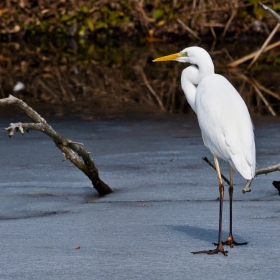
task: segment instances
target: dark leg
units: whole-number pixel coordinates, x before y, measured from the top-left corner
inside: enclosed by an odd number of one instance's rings
[[[222,181],[220,169],[217,157],[215,155],[214,157],[215,165],[216,167],[219,185],[220,200],[219,219],[219,228],[218,241],[217,248],[213,250],[209,250],[193,252],[191,253],[196,254],[205,253],[210,255],[212,254],[216,254],[220,252],[227,256],[228,251],[225,251],[222,244],[222,217],[223,203],[224,191],[224,187]]]
[[[230,185],[228,190],[229,194],[230,202],[230,228],[229,235],[226,241],[222,243],[224,244],[222,245],[229,245],[232,249],[234,244],[235,245],[237,246],[240,245],[245,245],[249,243],[247,242],[239,243],[235,242],[234,237],[233,239],[232,228],[232,209],[233,191],[233,179],[232,172],[232,168],[230,165]]]

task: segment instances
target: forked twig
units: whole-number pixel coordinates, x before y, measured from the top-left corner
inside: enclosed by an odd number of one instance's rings
[[[35,123],[12,123],[6,130],[8,131],[9,137],[13,137],[14,133],[18,131],[22,134],[24,134],[24,131],[35,130],[40,131],[44,133],[50,137],[56,145],[63,153],[66,159],[68,159],[77,167],[92,181],[93,187],[97,190],[100,195],[104,195],[112,193],[112,189],[99,178],[98,170],[95,166],[94,161],[90,157],[90,153],[85,150],[83,144],[72,141],[57,133],[41,116],[24,102],[21,100],[11,95],[8,98],[0,99],[0,106],[15,105],[24,111]],[[78,157],[80,156],[82,160]]]
[[[280,163],[272,166],[269,166],[264,168],[258,169],[255,172],[255,177],[262,174],[266,174],[277,171],[280,171]],[[253,180],[253,179],[249,180],[248,180],[245,186],[242,191],[243,193],[251,191],[250,186]],[[209,161],[207,157],[203,157],[202,159],[207,163],[215,170],[216,170],[215,166]],[[230,184],[230,183],[228,179],[222,174],[221,175],[222,177],[229,186]]]
[[[263,168],[256,170],[255,175],[255,177],[262,174],[266,174],[277,171],[280,171],[280,164],[276,164],[276,165],[271,166],[264,168]],[[250,186],[254,178],[252,179],[247,181],[247,182],[244,187],[242,191],[244,193],[249,192],[251,191]]]
[[[256,170],[255,175],[256,173],[256,177],[258,175],[272,173],[270,172],[280,171],[280,163],[278,164],[264,168],[263,168]]]

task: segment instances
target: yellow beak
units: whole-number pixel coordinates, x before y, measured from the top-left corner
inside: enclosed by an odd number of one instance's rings
[[[183,55],[180,53],[176,53],[174,54],[173,54],[161,57],[154,60],[153,61],[153,62],[157,62],[166,61],[175,60]]]

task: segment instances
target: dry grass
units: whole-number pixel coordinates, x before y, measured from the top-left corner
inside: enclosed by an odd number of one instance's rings
[[[0,2],[0,34],[18,34],[18,36],[26,36],[26,29],[32,32],[39,32],[55,34],[60,33],[71,35],[90,35],[95,37],[124,35],[129,36],[147,36],[148,40],[154,40],[154,37],[161,40],[170,40],[176,37],[187,36],[198,39],[208,35],[214,37],[236,36],[249,30],[266,32],[273,24],[270,17],[259,7],[257,1],[225,0],[167,0],[163,1],[149,0],[98,0],[90,0],[56,1],[52,0],[38,1],[29,0],[19,1],[7,0]]]

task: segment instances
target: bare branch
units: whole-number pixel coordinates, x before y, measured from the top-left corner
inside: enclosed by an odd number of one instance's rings
[[[37,123],[15,123],[11,124],[6,130],[8,131],[9,137],[13,137],[14,133],[18,131],[22,134],[24,134],[24,131],[35,130],[43,132],[51,138],[59,149],[62,151],[65,156],[65,159],[69,159],[77,167],[92,181],[93,187],[97,190],[100,195],[104,195],[108,194],[112,192],[111,188],[100,179],[97,168],[95,166],[94,161],[90,158],[89,153],[84,149],[84,145],[82,143],[74,142],[66,138],[52,129],[43,118],[23,101],[11,95],[9,97],[4,99],[0,99],[0,106],[9,105],[14,104],[21,108],[28,116]],[[78,157],[80,156],[83,160],[83,161]]]
[[[273,116],[277,116],[276,112],[274,111],[272,107],[264,96],[261,91],[261,89],[265,92],[269,94],[275,96],[273,97],[277,98],[277,95],[274,93],[266,89],[257,82],[252,76],[248,77],[245,75],[238,72],[234,72],[234,74],[235,74],[246,82],[250,84],[254,89],[266,106],[267,108]]]
[[[190,28],[181,20],[178,18],[177,17],[177,22],[188,32],[197,39],[200,40],[202,39],[197,35],[197,33],[195,32]]]
[[[268,44],[276,33],[279,28],[280,24],[280,23],[277,23],[277,24],[269,36],[263,44],[259,51],[258,51],[253,59],[250,63],[247,68],[248,71],[256,61],[261,54],[262,53],[263,53],[265,48],[266,48]]]
[[[234,10],[233,10],[231,15],[228,21],[227,22],[222,34],[222,37],[225,37],[227,31],[232,21],[236,15],[237,13],[237,9],[236,9]]]
[[[260,90],[257,86],[255,82],[255,79],[252,77],[250,77],[251,83],[253,87],[259,96],[267,107],[270,112],[273,116],[277,116],[276,112],[274,111],[272,107],[264,96]]]
[[[215,170],[216,170],[216,167],[209,161],[207,157],[203,157],[202,159],[207,163]],[[221,173],[221,176],[228,185],[230,185],[230,181]]]
[[[55,100],[59,101],[60,99],[45,83],[41,80],[38,81],[38,85],[40,85],[45,92],[49,93],[49,95],[53,97]]]
[[[269,166],[265,168],[263,168],[256,170],[256,176],[258,175],[272,173],[270,172],[280,171],[280,163],[272,166]]]
[[[268,11],[280,24],[280,17],[275,11],[261,3],[258,4],[261,5],[263,9]]]
[[[243,57],[228,64],[227,67],[235,67],[252,58],[256,56],[256,54],[260,51],[256,51]],[[266,52],[280,45],[280,41],[278,41],[264,48],[263,52]]]
[[[40,123],[47,124],[46,120],[43,118],[35,111],[24,102],[21,100],[17,98],[10,94],[8,98],[0,99],[0,106],[11,105],[15,105],[19,107],[21,109],[32,119],[37,123]]]
[[[144,82],[147,87],[148,88],[150,92],[156,100],[158,104],[163,111],[165,111],[165,109],[161,99],[159,98],[157,94],[152,87],[148,81],[148,80],[144,71],[140,66],[136,66],[135,69],[138,70],[141,75]]]
[[[279,164],[272,166],[267,166],[269,167],[259,169],[255,171],[255,177],[262,174],[266,174],[277,171],[280,171],[280,162]],[[251,191],[250,186],[253,180],[253,179],[249,180],[248,180],[245,186],[242,191],[244,193],[249,192]]]
[[[249,180],[248,180],[245,185],[242,191],[243,195],[244,194],[247,192],[251,192],[251,188],[250,187],[252,183],[253,179]]]
[[[270,95],[279,100],[280,100],[280,95],[276,93],[273,92],[262,85],[256,80],[254,78],[254,82],[257,87],[262,91]]]
[[[269,36],[263,44],[261,48],[256,54],[252,61],[250,63],[247,68],[248,71],[256,61],[261,54],[262,53],[263,53],[268,44],[273,37],[275,35],[279,28],[280,24],[280,18],[277,14],[276,12],[264,5],[260,3],[259,3],[262,7],[263,9],[268,11],[270,13],[276,18],[278,22],[277,24]]]
[[[262,174],[266,174],[277,171],[280,171],[280,163],[272,166],[269,166],[265,168],[257,169],[255,172],[255,177]],[[249,192],[251,191],[250,186],[253,180],[253,179],[249,180],[248,180],[245,186],[242,191],[244,193]],[[207,163],[215,170],[216,170],[215,166],[209,161],[207,157],[203,157],[202,159]],[[221,175],[222,177],[229,186],[230,184],[230,183],[228,179],[222,174]]]

